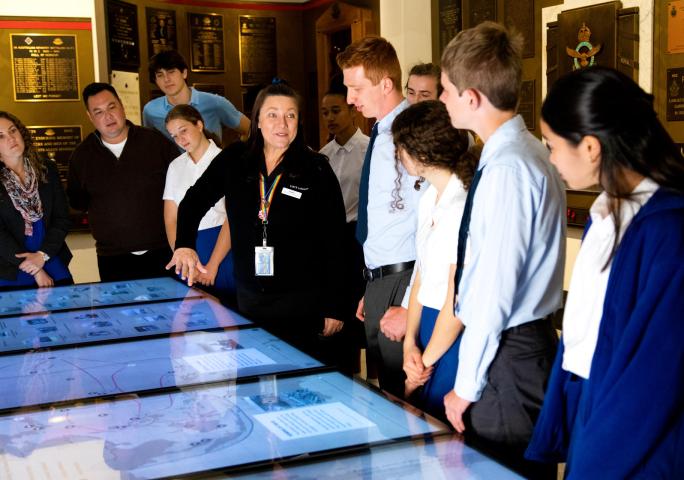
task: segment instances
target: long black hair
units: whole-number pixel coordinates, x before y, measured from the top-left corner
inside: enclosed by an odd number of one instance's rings
[[[634,81],[618,71],[603,67],[590,67],[573,72],[557,80],[550,90],[542,107],[542,118],[553,131],[574,146],[578,145],[585,136],[593,136],[599,141],[601,148],[599,175],[600,184],[611,200],[609,209],[615,224],[616,234],[612,252],[607,265],[614,254],[620,237],[620,211],[622,202],[631,198],[632,193],[625,179],[625,172],[630,170],[653,180],[661,187],[684,195],[684,159],[679,149],[658,119],[653,106],[653,96],[647,93]]]

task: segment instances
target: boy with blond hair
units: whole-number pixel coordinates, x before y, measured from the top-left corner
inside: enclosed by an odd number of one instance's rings
[[[484,149],[467,200],[459,237],[456,283],[455,314],[465,324],[454,388],[444,399],[447,417],[457,431],[465,433],[466,439],[525,476],[535,478],[554,478],[555,467],[524,460],[523,455],[542,404],[545,387],[558,339],[549,318],[561,305],[565,244],[564,187],[541,142],[529,133],[522,119],[516,112],[522,74],[521,37],[495,22],[484,22],[473,28],[460,32],[446,47],[441,60],[443,93],[440,98],[447,108],[454,127],[472,130],[484,141]],[[464,267],[465,243],[469,243],[470,257]]]

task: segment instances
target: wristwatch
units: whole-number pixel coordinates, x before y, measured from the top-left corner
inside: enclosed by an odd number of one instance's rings
[[[41,254],[42,257],[44,262],[46,263],[50,260],[50,256],[46,253],[42,251],[37,251],[37,253]]]

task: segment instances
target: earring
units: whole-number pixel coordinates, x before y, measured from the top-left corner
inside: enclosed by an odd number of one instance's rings
[[[414,188],[416,191],[420,191],[422,183],[425,181],[425,178],[421,176],[416,180],[414,184]]]

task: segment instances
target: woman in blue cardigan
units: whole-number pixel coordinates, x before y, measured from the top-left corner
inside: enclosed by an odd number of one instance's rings
[[[574,268],[563,320],[563,337],[547,389],[545,401],[526,455],[530,459],[549,462],[566,462],[566,477],[572,479],[611,478],[684,478],[684,158],[655,115],[652,97],[626,76],[612,69],[593,67],[571,73],[554,84],[542,107],[542,132],[551,153],[550,158],[571,188],[582,189],[599,183],[603,190],[590,209],[590,218]]]

